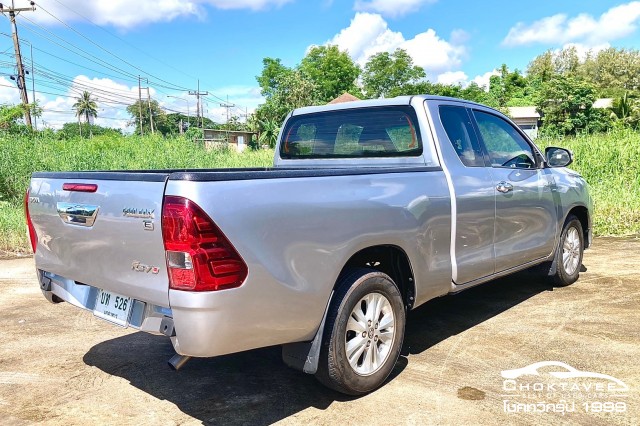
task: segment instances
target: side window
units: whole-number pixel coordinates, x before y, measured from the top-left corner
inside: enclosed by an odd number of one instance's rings
[[[528,169],[536,167],[535,157],[532,148],[529,144],[512,125],[503,119],[492,114],[474,110],[474,114],[481,135],[491,160],[492,167],[500,167],[521,168]]]
[[[454,106],[440,106],[439,113],[441,122],[450,141],[463,164],[468,167],[484,167],[485,165],[483,154],[473,128],[468,114],[466,108]]]

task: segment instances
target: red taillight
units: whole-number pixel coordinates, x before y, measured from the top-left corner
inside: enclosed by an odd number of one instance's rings
[[[207,214],[194,202],[183,197],[167,196],[164,201],[162,213],[162,230],[169,276],[170,288],[179,290],[198,291],[213,291],[238,287],[243,283],[248,273],[247,266],[230,242]]]
[[[37,235],[30,216],[28,204],[29,204],[29,196],[30,192],[29,189],[26,191],[24,205],[25,210],[25,214],[27,225],[29,237],[33,253],[35,254],[36,250],[37,242]]]
[[[91,193],[96,192],[98,188],[98,184],[75,183],[64,183],[63,186],[63,190],[67,191],[80,192],[87,192]]]

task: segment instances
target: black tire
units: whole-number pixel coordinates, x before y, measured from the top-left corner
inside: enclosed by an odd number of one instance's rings
[[[316,378],[327,387],[348,395],[362,395],[374,390],[383,384],[393,369],[399,357],[404,335],[406,315],[403,300],[399,289],[389,276],[376,270],[364,268],[355,268],[346,272],[339,280],[327,316]],[[353,331],[353,322],[349,324],[349,319],[353,318],[356,324],[363,324],[351,316],[356,311],[370,313],[375,318],[374,310],[369,311],[364,309],[370,307],[365,298],[378,301],[384,308],[384,312],[380,311],[378,319],[371,323],[364,321],[370,327],[362,331],[362,335]],[[347,354],[347,340],[356,344],[356,337],[361,344],[356,345],[364,351],[359,355],[354,351],[350,362]],[[385,328],[385,324],[389,324],[389,318],[393,319],[393,327]],[[372,371],[363,372],[368,366],[373,366]],[[377,358],[379,363],[377,367],[373,360]],[[356,365],[354,369],[352,362]]]
[[[569,215],[565,222],[556,251],[554,263],[556,264],[556,269],[555,274],[551,275],[554,284],[560,287],[567,286],[574,283],[578,279],[582,263],[584,248],[584,238],[583,229],[580,221],[574,215]],[[567,256],[574,260],[568,264],[564,261]]]

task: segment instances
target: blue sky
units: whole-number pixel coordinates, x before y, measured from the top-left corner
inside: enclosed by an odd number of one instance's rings
[[[200,78],[200,88],[210,92],[205,99],[205,114],[216,121],[224,120],[227,111],[219,105],[227,99],[237,106],[230,111],[236,115],[253,110],[262,100],[255,80],[264,57],[277,57],[290,66],[297,65],[310,45],[337,44],[362,65],[374,53],[404,48],[412,55],[415,63],[425,68],[431,81],[466,84],[472,81],[485,84],[493,71],[503,63],[524,71],[529,61],[542,52],[572,44],[581,52],[609,47],[640,48],[640,1],[557,1],[369,0],[134,0],[42,0],[36,2],[36,12],[22,12],[18,21],[25,66],[30,67],[32,44],[35,71],[36,97],[45,111],[40,123],[55,128],[75,119],[71,107],[78,92],[88,88],[98,100],[100,109],[97,124],[125,128],[128,117],[124,107],[138,97],[137,75],[149,78],[150,95],[169,110],[195,113],[195,98],[186,92],[195,89]],[[18,91],[10,77],[15,71],[9,21],[5,18],[0,24],[0,103],[19,103]],[[16,6],[27,7],[28,1],[16,0]]]

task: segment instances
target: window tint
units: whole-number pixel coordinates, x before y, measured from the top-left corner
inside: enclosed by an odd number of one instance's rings
[[[450,141],[463,164],[469,167],[481,167],[485,166],[483,155],[481,148],[474,131],[468,114],[466,108],[453,106],[440,106],[439,111],[440,119]]]
[[[536,168],[535,157],[531,147],[528,143],[513,126],[503,119],[495,115],[479,111],[474,111],[474,115],[478,124],[479,130],[490,158],[493,167],[530,168]]]
[[[417,129],[415,112],[409,107],[380,107],[333,111],[292,117],[288,122],[280,149],[281,158],[335,158],[417,156],[422,155],[422,143]]]

